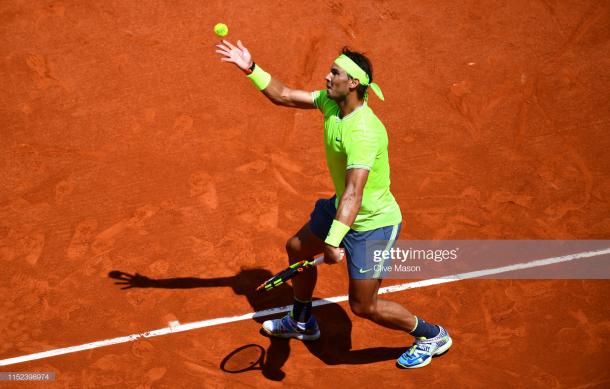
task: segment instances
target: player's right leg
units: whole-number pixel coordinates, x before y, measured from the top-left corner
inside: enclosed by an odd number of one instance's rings
[[[317,279],[317,270],[314,266],[291,280],[293,286],[294,296],[294,302],[292,311],[281,319],[266,320],[263,324],[263,330],[268,334],[272,336],[284,338],[295,338],[301,340],[315,340],[319,338],[320,334],[319,328],[315,317],[311,315],[312,301],[313,292]],[[323,249],[323,243],[311,230],[308,222],[292,237],[286,242],[286,249],[289,259],[290,265],[303,259],[312,260],[315,255],[320,253]]]
[[[286,250],[290,264],[303,260],[313,260],[314,256],[323,252],[324,246],[324,242],[311,231],[310,222],[307,222],[296,234],[287,241],[286,246]],[[301,301],[307,301],[312,299],[313,293],[317,279],[317,270],[315,266],[292,280],[293,292],[295,298]]]
[[[294,298],[292,312],[280,319],[268,320],[263,323],[263,329],[268,335],[285,338],[296,338],[302,340],[314,340],[319,338],[320,332],[316,319],[311,313],[313,292],[317,279],[317,269],[314,267],[292,279]],[[303,260],[311,260],[324,249],[323,239],[327,234],[335,214],[334,197],[330,199],[322,199],[317,201],[309,222],[304,225],[296,234],[287,241],[286,248],[290,264]]]

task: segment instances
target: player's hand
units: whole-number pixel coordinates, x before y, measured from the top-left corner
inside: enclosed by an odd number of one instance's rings
[[[248,70],[252,65],[252,59],[251,55],[246,47],[242,43],[239,39],[237,42],[237,46],[226,40],[222,40],[222,43],[215,45],[219,49],[215,51],[222,55],[221,60],[222,61],[234,63],[237,66],[244,71]]]
[[[157,285],[156,281],[140,274],[136,273],[133,275],[119,271],[111,271],[108,276],[119,281],[114,283],[117,285],[124,286],[120,289],[128,289],[136,287],[141,288],[155,287]]]
[[[325,263],[330,265],[335,264],[339,262],[343,259],[344,253],[344,249],[342,248],[337,248],[327,244],[325,244],[324,251],[324,261]]]

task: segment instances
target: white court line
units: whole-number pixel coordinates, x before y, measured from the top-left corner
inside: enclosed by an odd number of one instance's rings
[[[68,347],[62,348],[0,360],[0,366],[4,366],[61,355],[123,343],[131,342],[143,338],[147,338],[181,332],[250,319],[269,316],[288,311],[293,307],[290,305],[236,316],[218,318],[176,325],[150,331]],[[537,260],[495,268],[464,273],[438,278],[384,287],[379,289],[379,294],[393,293],[405,290],[476,278],[513,271],[543,266],[580,259],[610,254],[610,248],[585,252],[568,255]],[[347,301],[349,296],[343,295],[314,301],[313,306],[320,306],[332,303]]]

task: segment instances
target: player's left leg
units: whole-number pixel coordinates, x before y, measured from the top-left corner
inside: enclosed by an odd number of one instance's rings
[[[349,301],[352,312],[358,316],[368,319],[387,328],[402,330],[415,337],[415,343],[396,361],[400,367],[411,368],[422,367],[430,363],[433,356],[441,354],[448,350],[453,342],[444,328],[427,322],[411,313],[403,306],[395,302],[378,297],[378,290],[380,286],[382,274],[375,269],[384,268],[383,264],[375,266],[373,261],[368,257],[366,242],[380,241],[386,249],[392,248],[401,226],[391,226],[363,232],[350,231],[343,240],[347,253],[349,281]]]
[[[380,298],[376,295],[382,280],[376,279],[354,279],[350,277],[349,284],[349,302],[351,311],[357,316],[368,319],[378,324],[388,328],[409,332],[415,327],[416,321],[415,316],[408,311],[405,307],[395,302]]]
[[[431,362],[432,357],[446,352],[452,346],[452,340],[445,329],[441,326],[431,324],[412,314],[403,306],[395,302],[377,297],[377,293],[382,280],[374,279],[356,279],[350,278],[349,291],[349,301],[352,312],[360,317],[365,318],[385,327],[400,330],[407,332],[415,337],[415,342],[397,361],[398,366],[405,368],[416,368],[425,366]]]

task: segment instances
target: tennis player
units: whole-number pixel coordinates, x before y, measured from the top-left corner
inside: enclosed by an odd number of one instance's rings
[[[349,304],[353,313],[388,328],[405,331],[415,338],[414,344],[397,360],[398,367],[417,368],[430,364],[433,356],[442,354],[452,345],[452,339],[444,328],[427,322],[397,303],[377,297],[382,278],[379,271],[374,271],[366,259],[366,240],[383,240],[387,242],[386,250],[393,246],[402,226],[401,210],[390,191],[390,172],[388,156],[388,139],[385,127],[368,105],[368,87],[383,101],[383,95],[378,85],[374,83],[371,62],[362,54],[345,48],[332,64],[325,78],[327,89],[311,92],[289,88],[254,63],[248,50],[239,40],[235,46],[226,39],[216,46],[222,61],[234,63],[270,101],[277,105],[305,109],[318,109],[324,114],[324,140],[327,163],[336,193],[331,199],[318,199],[307,223],[287,241],[286,248],[290,264],[303,259],[311,259],[323,251],[325,263],[332,264],[339,262],[345,252],[347,256],[349,279]],[[292,312],[280,319],[270,320],[263,322],[263,330],[272,336],[310,341],[320,338],[318,323],[311,312],[313,291],[317,280],[317,269],[313,269],[293,279],[294,301]]]

